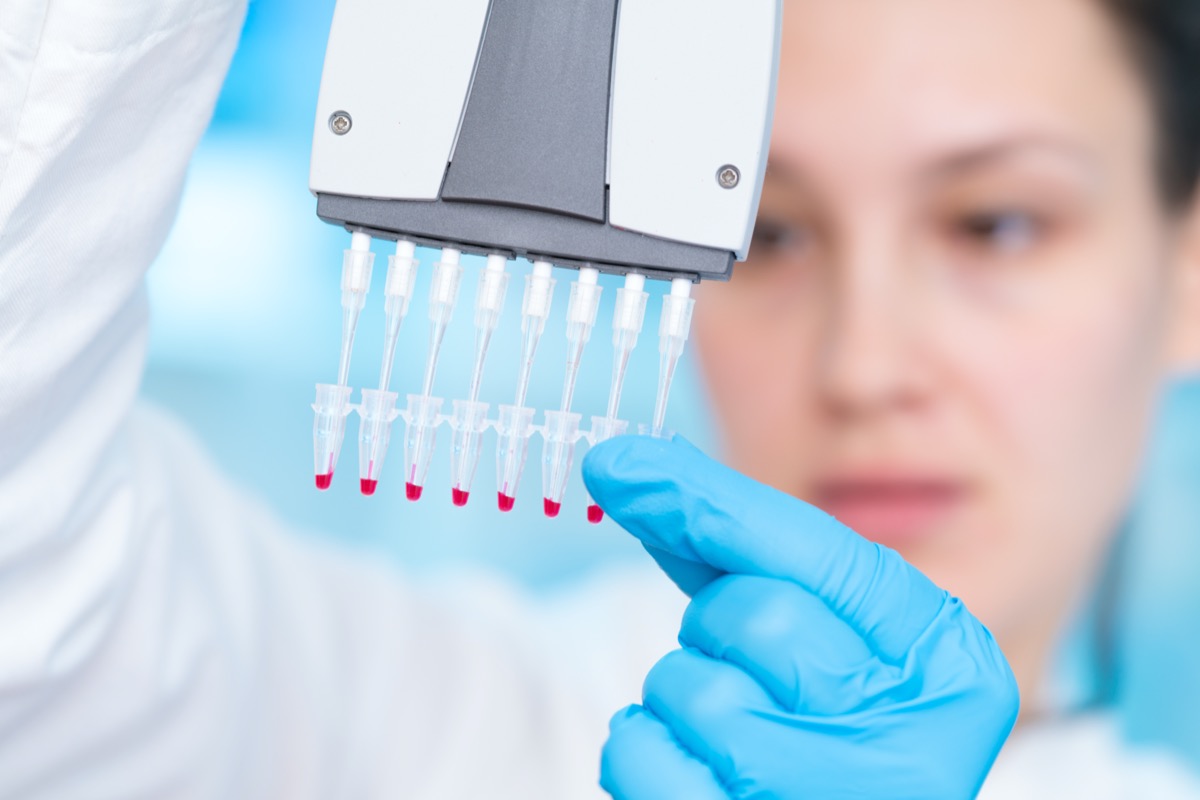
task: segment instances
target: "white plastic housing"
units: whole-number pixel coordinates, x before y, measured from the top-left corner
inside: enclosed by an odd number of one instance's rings
[[[330,32],[316,118],[309,187],[314,192],[374,198],[436,200],[452,151],[471,82],[490,0],[338,0]],[[345,111],[353,121],[350,132],[339,136],[328,126],[332,114]]]
[[[774,103],[780,42],[781,0],[656,0],[652,2],[621,2],[617,27],[609,143],[610,225],[652,236],[731,251],[741,261],[747,256],[765,171]],[[728,164],[740,171],[740,182],[732,189],[722,187],[717,174]]]

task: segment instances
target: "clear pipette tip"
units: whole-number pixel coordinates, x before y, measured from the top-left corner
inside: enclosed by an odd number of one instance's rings
[[[630,357],[636,346],[644,324],[648,295],[644,290],[645,276],[635,273],[627,273],[624,288],[618,290],[613,319],[613,369],[607,415],[611,420],[618,417],[624,382]]]
[[[370,288],[374,262],[374,254],[370,251],[371,237],[356,231],[352,236],[351,247],[344,252],[341,288],[343,314],[342,341],[339,362],[338,385],[347,386],[354,341],[359,318]]]
[[[695,302],[691,297],[692,283],[686,279],[674,279],[672,283],[670,293],[664,296],[662,314],[660,322],[660,367],[658,387],[652,430],[657,437],[663,429],[667,404],[676,369],[685,347],[690,331]]]
[[[599,276],[598,269],[584,267],[579,270],[579,280],[572,283],[567,315],[567,328],[568,352],[563,392],[560,410],[570,411],[573,401],[573,397],[585,347],[589,340],[596,320],[602,289],[598,284]]]
[[[522,306],[522,351],[515,406],[523,407],[526,400],[533,364],[540,339],[551,311],[555,281],[552,276],[552,267],[548,262],[534,261],[532,273],[526,277],[526,286]]]
[[[407,315],[414,292],[419,264],[415,258],[415,245],[410,241],[398,240],[396,246],[396,254],[390,257],[385,288],[385,344],[379,384],[380,391],[388,391],[400,330]]]
[[[435,266],[429,299],[429,317],[431,325],[430,342],[422,395],[427,397],[431,395],[444,337],[452,318],[457,301],[462,272],[460,261],[460,251],[452,248],[443,248],[441,259]]]

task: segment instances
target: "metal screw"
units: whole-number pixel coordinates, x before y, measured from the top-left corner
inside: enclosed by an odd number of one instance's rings
[[[340,136],[347,134],[351,129],[353,124],[352,119],[348,113],[343,111],[337,111],[332,114],[329,121],[329,127],[334,134]]]
[[[722,188],[729,189],[733,189],[739,185],[741,176],[740,171],[735,165],[724,165],[718,171],[717,176],[718,182]]]

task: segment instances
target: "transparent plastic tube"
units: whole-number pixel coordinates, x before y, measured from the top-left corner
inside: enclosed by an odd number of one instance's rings
[[[503,405],[499,407],[497,462],[497,485],[499,510],[507,513],[513,509],[526,463],[529,445],[533,432],[534,409],[521,407]]]
[[[465,507],[468,502],[480,456],[483,434],[488,427],[487,416],[489,404],[472,401],[454,401],[451,423],[453,431],[453,445],[451,457],[452,486],[452,501],[456,507]]]
[[[668,399],[678,363],[683,353],[690,331],[695,302],[690,296],[692,283],[685,279],[677,279],[672,282],[671,292],[664,296],[660,330],[660,371],[652,431],[657,437],[663,429]]]
[[[592,426],[589,438],[591,445],[595,446],[610,439],[624,435],[628,429],[628,422],[614,418],[592,417]],[[604,512],[589,495],[587,514],[588,521],[593,524],[600,524],[604,518]]]
[[[390,257],[385,290],[385,337],[384,352],[379,383],[379,391],[389,391],[390,382],[400,330],[409,308],[414,291],[419,263],[415,259],[415,246],[412,242],[398,240],[396,255]]]
[[[599,271],[592,268],[581,268],[579,280],[572,284],[567,316],[568,353],[561,407],[561,411],[570,411],[583,353],[595,323],[603,287],[598,286]]]
[[[556,518],[560,513],[574,457],[574,452],[582,417],[578,414],[560,411],[556,412],[550,411],[545,414],[546,421],[543,452],[543,485],[544,511],[547,517]]]
[[[352,390],[348,387],[318,384],[316,388],[316,400],[312,407],[315,413],[313,435],[314,443],[315,486],[322,491],[328,490],[332,483],[344,437],[347,417],[351,410],[350,399]]]
[[[425,485],[435,446],[440,411],[444,400],[440,398],[418,395],[409,395],[407,409],[402,415],[406,423],[405,454],[406,497],[414,502],[420,499]]]
[[[431,326],[430,342],[422,394],[427,397],[431,395],[445,333],[452,318],[458,295],[462,272],[459,250],[447,248],[442,250],[442,259],[435,266],[429,301],[429,315]]]
[[[389,446],[392,424],[399,415],[396,407],[397,395],[391,392],[372,390],[362,390],[363,400],[359,410],[361,419],[359,441],[359,468],[361,493],[366,496],[373,496],[376,492],[380,476]]]
[[[618,417],[624,382],[630,357],[636,346],[643,327],[649,293],[644,291],[645,277],[636,273],[628,273],[624,288],[618,290],[613,321],[613,371],[608,404],[607,417],[614,420]]]

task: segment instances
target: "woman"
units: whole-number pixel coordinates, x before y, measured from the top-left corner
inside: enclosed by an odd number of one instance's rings
[[[984,781],[1022,700],[1025,718],[990,779],[992,796],[1063,796],[1036,756],[1048,752],[1066,775],[1102,768],[1105,791],[1184,797],[1193,785],[1178,761],[1143,758],[1116,741],[1067,728],[1039,737],[1038,720],[1057,716],[1063,703],[1040,679],[1069,617],[1090,593],[1128,503],[1154,400],[1174,362],[1194,357],[1200,227],[1195,206],[1197,33],[1184,3],[1083,0],[789,0],[776,134],[757,247],[732,284],[704,290],[696,339],[737,476],[678,443],[620,439],[589,456],[586,475],[597,501],[650,546],[667,573],[696,598],[683,622],[688,650],[670,654],[649,674],[645,704],[615,717],[602,780],[617,797],[790,796],[968,796]],[[594,591],[551,613],[487,591],[484,604],[442,602],[383,571],[299,541],[218,475],[175,424],[132,406],[145,346],[142,274],[168,228],[187,158],[210,112],[245,7],[238,1],[23,0],[5,8],[0,103],[0,455],[0,795],[7,797],[567,797],[589,792],[608,714],[666,647],[637,644],[678,627],[674,603],[634,580]],[[810,500],[894,551],[878,548],[788,495]]]
[[[787,4],[778,111],[767,180],[752,257],[727,287],[705,287],[698,304],[696,341],[732,467],[818,506],[869,539],[887,545],[966,604],[995,634],[1020,686],[1025,727],[1096,701],[1098,697],[1065,697],[1047,684],[1059,644],[1094,593],[1131,503],[1153,413],[1172,374],[1197,364],[1196,322],[1200,316],[1200,8],[1186,2],[956,2],[839,3],[814,1]],[[694,753],[706,753],[709,742],[689,740],[702,716],[667,727]],[[1104,738],[1102,718],[1075,725],[1077,737]],[[749,771],[770,769],[750,758]]]

